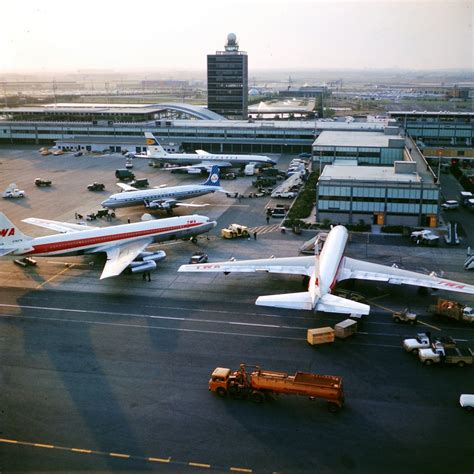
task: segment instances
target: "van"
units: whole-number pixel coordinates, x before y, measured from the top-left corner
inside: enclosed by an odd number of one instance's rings
[[[122,181],[133,180],[135,177],[134,173],[127,169],[117,169],[115,172],[115,177],[120,180]]]
[[[255,164],[247,164],[244,169],[244,175],[249,176],[253,176],[255,173]]]

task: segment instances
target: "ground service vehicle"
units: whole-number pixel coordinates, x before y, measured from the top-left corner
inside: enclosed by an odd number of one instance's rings
[[[459,194],[459,201],[462,207],[467,205],[469,200],[473,198],[474,198],[474,195],[471,193],[473,192],[465,191],[460,191]]]
[[[43,187],[43,186],[47,187],[51,186],[52,182],[51,180],[43,178],[36,178],[34,182],[34,184],[38,187]]]
[[[432,342],[431,335],[428,331],[427,333],[421,333],[417,334],[416,338],[408,338],[403,341],[403,346],[406,351],[414,354],[418,353],[420,349],[429,348]],[[451,337],[447,336],[445,337],[441,336],[434,339],[437,342],[443,343],[445,347],[455,347],[456,343]]]
[[[454,200],[447,200],[449,201],[445,201],[442,205],[441,203],[441,208],[445,210],[451,210],[456,209],[460,206],[459,205],[458,201]]]
[[[437,305],[430,305],[429,310],[433,315],[453,319],[459,321],[464,321],[474,323],[474,313],[472,308],[468,306],[463,305],[455,301],[443,299],[438,299]]]
[[[255,164],[247,164],[244,169],[244,175],[248,176],[252,176],[256,173],[256,169]]]
[[[307,396],[311,399],[320,398],[327,401],[329,411],[335,412],[342,408],[344,403],[344,398],[342,382],[342,377],[299,372],[292,376],[286,373],[263,370],[258,366],[248,366],[241,363],[239,369],[233,372],[229,369],[218,367],[212,373],[209,382],[209,390],[221,397],[229,396],[250,398],[256,403],[262,403],[265,398],[283,393]],[[248,367],[256,369],[250,373],[246,371]]]
[[[327,343],[334,342],[335,338],[335,332],[333,328],[329,327],[320,327],[322,328],[307,329],[307,342],[311,345],[317,345]]]
[[[473,351],[468,348],[460,348],[456,347],[450,348],[445,347],[442,343],[433,343],[430,348],[420,349],[418,355],[420,360],[426,365],[430,365],[434,363],[450,364],[454,364],[460,367],[463,367],[468,364],[472,366],[473,360]]]
[[[272,176],[258,176],[256,180],[252,182],[253,186],[258,188],[261,187],[271,187],[276,185],[277,183],[277,178]]]
[[[120,180],[124,181],[128,180],[132,180],[135,179],[135,174],[129,170],[127,169],[117,169],[115,172],[115,177]]]
[[[25,191],[23,190],[18,189],[15,183],[11,183],[6,189],[2,195],[3,198],[13,199],[22,198],[25,196]]]
[[[439,236],[435,234],[430,230],[424,229],[425,230],[416,231],[412,232],[410,236],[411,240],[418,245],[423,244],[433,246],[439,244]]]
[[[335,332],[335,336],[339,338],[346,338],[357,332],[357,322],[352,319],[348,319],[336,324],[334,327]]]
[[[88,185],[87,188],[90,191],[103,191],[105,190],[105,186],[103,183],[99,183],[95,182],[93,183]]]
[[[229,172],[221,175],[220,178],[222,180],[235,180],[237,177],[235,173],[233,172]]]
[[[221,230],[221,237],[228,239],[238,238],[239,237],[248,237],[249,235],[248,227],[238,224],[233,223],[235,224],[230,224],[228,227]]]
[[[459,402],[460,402],[460,406],[464,409],[469,412],[474,410],[474,395],[472,394],[461,394]]]
[[[396,312],[392,313],[392,319],[397,323],[404,322],[408,323],[412,325],[416,324],[417,320],[417,318],[416,314],[411,312],[406,309],[404,311]]]
[[[191,257],[189,261],[190,264],[196,264],[207,263],[208,261],[208,255],[205,253],[201,251],[199,252],[195,252]]]
[[[139,179],[134,179],[131,183],[130,181],[130,186],[132,186],[136,188],[145,188],[149,186],[149,182],[147,178],[141,178]]]

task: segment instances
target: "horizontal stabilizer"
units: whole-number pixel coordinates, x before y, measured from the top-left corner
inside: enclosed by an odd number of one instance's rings
[[[336,296],[328,293],[319,299],[317,303],[315,308],[317,311],[321,311],[335,313],[353,314],[362,315],[368,315],[370,310],[370,306],[368,305],[357,302]]]
[[[301,292],[295,293],[273,295],[261,296],[256,300],[256,305],[283,308],[287,309],[310,310],[313,308],[311,296],[309,292]]]

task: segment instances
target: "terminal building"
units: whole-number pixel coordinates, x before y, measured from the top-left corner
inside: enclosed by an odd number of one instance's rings
[[[405,139],[400,136],[398,127],[393,127],[389,126],[380,131],[368,131],[364,133],[357,131],[342,131],[326,130],[319,134],[312,146],[313,154],[313,160],[318,161],[320,165],[329,164],[349,164],[379,166],[385,166],[404,159]]]
[[[246,120],[248,116],[248,57],[246,52],[241,51],[240,52],[235,33],[230,33],[227,38],[227,42],[224,51],[218,51],[207,56],[207,76],[208,98],[208,109],[226,117],[230,119],[235,119]]]
[[[316,220],[320,222],[326,220],[343,224],[356,224],[362,221],[366,224],[386,225],[421,226],[437,227],[439,212],[439,186],[431,180],[420,174],[417,170],[417,163],[406,161],[397,161],[390,167],[368,166],[326,165],[317,184]]]

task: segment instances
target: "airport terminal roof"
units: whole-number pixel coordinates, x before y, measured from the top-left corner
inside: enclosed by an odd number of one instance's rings
[[[367,132],[361,133],[357,131],[326,131],[328,130],[322,132],[314,142],[312,146],[316,147],[320,146],[327,147],[389,147],[389,140],[402,138],[398,135],[386,135],[382,132]]]
[[[380,181],[404,183],[418,183],[422,181],[418,173],[395,173],[395,167],[367,166],[344,166],[326,165],[320,177],[320,181],[339,180],[375,181],[381,182]]]

